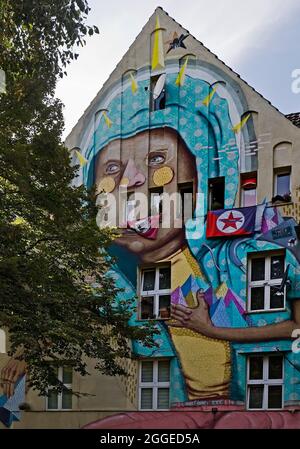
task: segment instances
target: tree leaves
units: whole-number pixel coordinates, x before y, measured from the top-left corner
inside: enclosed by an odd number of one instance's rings
[[[77,167],[71,166],[70,154],[61,141],[61,134],[64,126],[61,103],[54,95],[57,77],[66,75],[66,65],[79,55],[72,48],[84,43],[83,36],[99,32],[98,27],[88,27],[85,23],[89,9],[86,0],[63,0],[56,2],[49,0],[26,0],[19,2],[0,0],[0,66],[6,72],[7,94],[0,97],[0,326],[9,329],[12,354],[22,347],[22,355],[28,365],[31,385],[44,394],[55,376],[52,366],[67,360],[81,375],[86,374],[85,357],[95,358],[99,370],[110,375],[125,374],[121,360],[131,355],[127,339],[136,339],[151,347],[153,343],[153,330],[152,326],[130,327],[128,321],[134,309],[134,301],[117,301],[123,294],[108,274],[113,262],[108,256],[107,249],[116,235],[112,230],[98,228],[96,222],[97,209],[93,191],[87,191],[83,186],[74,188],[72,181],[77,175]],[[57,378],[56,387],[62,388]]]
[[[0,45],[0,66],[8,72],[9,67],[2,67],[5,56],[9,50],[9,62],[19,65],[20,70],[31,72],[34,68],[38,76],[46,69],[57,75],[64,74],[62,68],[67,66],[72,59],[70,54],[74,55],[74,46],[84,45],[83,37],[88,34],[99,33],[98,28],[86,25],[86,18],[90,9],[86,0],[63,0],[56,2],[49,0],[24,0],[20,2],[13,2],[9,0],[0,0],[0,22],[1,26]],[[27,62],[38,57],[40,64],[27,65]]]

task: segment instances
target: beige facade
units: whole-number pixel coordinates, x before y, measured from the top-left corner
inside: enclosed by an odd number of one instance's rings
[[[91,361],[88,365],[89,376],[84,377],[74,374],[72,386],[74,392],[81,392],[81,397],[73,395],[72,402],[72,410],[47,410],[47,399],[38,395],[36,392],[28,391],[26,398],[26,402],[30,408],[30,410],[22,412],[22,418],[20,422],[14,423],[13,428],[79,428],[91,422],[124,410],[136,410],[136,382],[135,363],[133,363],[130,372],[130,376],[125,382],[123,378],[117,378],[101,375],[93,369],[93,364]]]

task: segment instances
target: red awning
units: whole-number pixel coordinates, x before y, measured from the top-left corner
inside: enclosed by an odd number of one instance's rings
[[[242,188],[245,189],[251,189],[256,188],[257,184],[257,178],[255,177],[250,177],[252,178],[247,178],[242,180]]]

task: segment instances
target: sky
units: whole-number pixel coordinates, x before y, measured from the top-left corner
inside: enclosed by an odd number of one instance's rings
[[[236,72],[283,113],[296,112],[300,111],[300,94],[292,91],[292,72],[300,67],[300,0],[213,0],[130,0],[111,0],[107,2],[100,0],[88,0],[91,10],[87,23],[99,26],[100,34],[87,38],[87,45],[76,50],[80,57],[68,66],[68,75],[58,82],[56,94],[62,101],[64,105],[65,128],[64,137],[66,137],[100,89],[156,8],[160,6],[172,17]]]

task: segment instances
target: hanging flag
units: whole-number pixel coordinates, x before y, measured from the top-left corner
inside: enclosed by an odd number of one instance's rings
[[[213,88],[211,92],[206,96],[202,103],[204,105],[208,107],[216,91],[216,87],[214,88]]]
[[[154,70],[158,67],[159,68],[163,68],[165,67],[164,58],[164,51],[163,44],[162,31],[160,27],[159,17],[157,15],[156,17],[156,24],[154,34],[154,41],[152,57],[152,70]]]
[[[245,125],[249,119],[251,115],[252,114],[249,114],[243,118],[239,123],[232,128],[232,130],[236,133],[240,132]]]
[[[264,212],[262,218],[262,223],[261,230],[263,234],[267,233],[268,232],[272,229],[279,225],[283,220],[277,208],[275,207],[265,207]]]
[[[128,221],[128,228],[133,230],[138,234],[148,239],[154,240],[156,239],[159,228],[159,215],[155,215],[155,216],[148,217],[144,219],[136,220],[132,221]]]
[[[133,94],[135,94],[138,89],[138,85],[132,73],[130,73],[131,81],[131,89]]]
[[[76,155],[78,160],[81,167],[84,167],[87,163],[88,162],[86,158],[77,150],[75,150]]]
[[[178,86],[183,86],[184,84],[185,77],[185,73],[188,61],[189,58],[187,56],[186,59],[183,65],[180,70],[176,80],[175,83]]]
[[[104,111],[103,114],[104,119],[107,126],[109,128],[111,127],[113,122],[110,119],[107,115],[106,111]]]
[[[256,206],[256,217],[255,232],[261,232],[263,224],[263,219],[265,212],[266,207],[266,203],[263,203]]]
[[[251,207],[249,207],[234,209],[224,209],[213,211],[209,211],[207,215],[207,227],[206,234],[207,238],[224,237],[229,237],[239,235],[248,235],[254,233],[256,221],[256,205]]]

